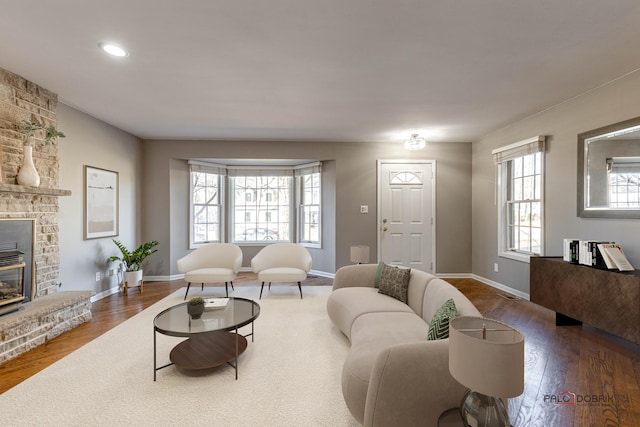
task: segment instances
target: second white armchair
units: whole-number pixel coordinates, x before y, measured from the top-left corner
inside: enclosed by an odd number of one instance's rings
[[[266,246],[260,250],[252,260],[251,265],[254,272],[258,274],[258,280],[262,282],[260,294],[261,298],[265,282],[269,282],[269,289],[272,282],[284,282],[286,283],[297,282],[302,300],[302,295],[301,282],[307,278],[307,274],[310,270],[312,265],[312,259],[310,254],[304,246],[293,243],[276,243]]]

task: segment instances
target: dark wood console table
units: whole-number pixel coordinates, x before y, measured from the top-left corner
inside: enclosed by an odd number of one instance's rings
[[[640,271],[626,272],[603,270],[583,265],[568,263],[560,257],[530,257],[530,301],[556,312],[556,325],[577,324],[583,322],[640,345]]]

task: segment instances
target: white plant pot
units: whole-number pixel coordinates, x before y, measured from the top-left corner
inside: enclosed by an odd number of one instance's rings
[[[17,176],[17,181],[19,185],[29,186],[34,187],[38,187],[40,183],[40,178],[38,173],[33,162],[32,153],[33,146],[24,146],[24,152],[23,165],[20,170]]]
[[[137,270],[139,271],[125,271],[124,274],[124,281],[128,283],[129,287],[133,286],[137,286],[140,281],[141,281],[143,276],[143,271],[141,270]]]
[[[124,294],[127,295],[128,293],[128,289],[134,287],[139,287],[140,290],[142,290],[142,286],[143,270],[137,271],[124,271]]]

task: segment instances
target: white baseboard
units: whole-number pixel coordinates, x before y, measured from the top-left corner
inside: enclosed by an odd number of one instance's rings
[[[474,278],[472,273],[439,273],[435,275],[440,278],[446,279],[447,278]]]
[[[96,294],[91,297],[90,300],[92,303],[106,297],[119,292],[121,287],[117,286],[109,289]]]
[[[331,273],[314,270],[311,270],[309,274],[315,275],[317,276],[329,278],[334,279],[335,277],[335,273]]]
[[[175,274],[177,275],[161,276],[144,276],[143,279],[145,283],[148,282],[166,281],[170,281],[182,279],[184,278],[184,274]]]
[[[530,294],[518,290],[502,284],[480,276],[472,274],[472,278],[493,287],[512,294],[522,299],[529,301],[530,299]]]

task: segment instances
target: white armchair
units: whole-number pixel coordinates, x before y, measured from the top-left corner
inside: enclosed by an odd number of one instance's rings
[[[188,284],[184,299],[186,300],[191,283],[201,283],[203,291],[204,287],[204,283],[225,283],[226,296],[228,297],[228,284],[230,283],[233,290],[233,281],[236,277],[242,263],[243,257],[242,251],[237,245],[226,243],[210,243],[195,250],[177,261],[177,267],[179,272],[185,274],[185,280]]]
[[[258,280],[262,282],[260,294],[261,298],[265,282],[269,282],[269,289],[272,282],[285,282],[283,283],[297,282],[302,300],[301,282],[305,280],[312,265],[312,259],[310,254],[305,247],[294,243],[276,243],[266,246],[260,250],[252,260],[251,265],[254,272],[258,274]]]

